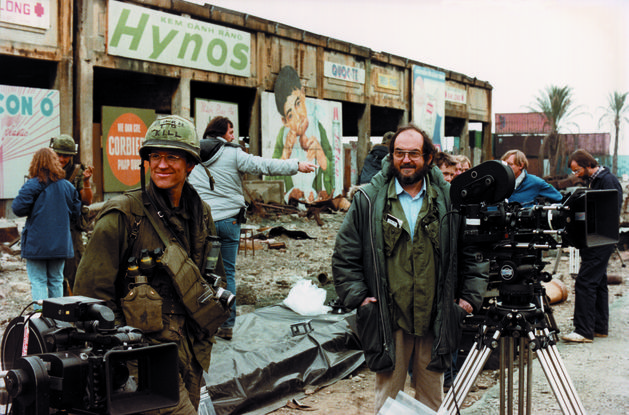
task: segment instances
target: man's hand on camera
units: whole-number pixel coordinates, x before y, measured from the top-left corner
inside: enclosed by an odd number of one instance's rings
[[[315,171],[316,165],[312,163],[300,161],[299,163],[298,161],[298,171],[303,173],[307,173]]]

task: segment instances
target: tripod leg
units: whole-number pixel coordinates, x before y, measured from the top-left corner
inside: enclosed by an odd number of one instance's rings
[[[524,357],[525,352],[524,351],[525,341],[525,337],[520,337],[519,346],[518,375],[519,375],[518,388],[518,414],[523,415],[524,407],[525,389],[526,391],[525,384]]]
[[[615,251],[618,256],[620,260],[621,264],[621,265],[624,269],[626,266],[618,248],[618,247],[616,244]]]
[[[487,345],[483,345],[482,349],[474,346],[466,359],[455,380],[452,386],[446,395],[437,413],[438,415],[455,414],[464,400],[467,396],[470,390],[489,357],[493,349]],[[492,337],[495,342],[500,338],[500,332],[496,331]]]
[[[504,398],[506,394],[506,363],[508,358],[506,352],[507,354],[507,346],[505,341],[501,341],[500,346],[500,369],[499,373],[500,393],[500,398],[499,402],[500,408],[500,415],[505,415],[506,413],[505,402]]]
[[[580,413],[585,413],[585,409],[582,403],[570,378],[557,349],[556,345],[552,345],[548,346],[547,350],[548,350],[550,360],[553,362],[556,369],[562,382],[563,387],[565,388],[570,399],[574,407],[579,409]]]
[[[532,384],[533,376],[532,359],[533,351],[529,349],[527,351],[527,398],[526,407],[527,409],[526,414],[529,415],[531,414],[532,400]]]
[[[564,414],[585,414],[585,410],[569,377],[554,345],[544,345],[536,350],[537,355],[547,379]],[[532,333],[528,335],[535,344],[539,344],[538,341]]]

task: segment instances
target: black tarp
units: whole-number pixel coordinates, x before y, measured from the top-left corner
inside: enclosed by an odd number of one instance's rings
[[[204,375],[208,390],[217,415],[238,414],[264,414],[282,406],[291,398],[303,396],[306,389],[323,387],[346,377],[358,368],[365,361],[357,338],[350,328],[355,313],[339,314],[326,314],[314,316],[303,316],[282,305],[277,305],[259,309],[252,313],[239,316],[234,329],[234,336],[231,342],[218,338],[214,347],[209,371]],[[308,328],[308,322],[313,331],[292,336],[291,325],[305,323],[299,326],[300,332]]]

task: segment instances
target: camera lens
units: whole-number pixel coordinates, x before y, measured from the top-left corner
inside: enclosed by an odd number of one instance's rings
[[[226,308],[231,308],[235,301],[236,297],[236,296],[229,291],[222,288],[218,288],[216,292],[217,292],[217,296],[219,300],[224,306]]]

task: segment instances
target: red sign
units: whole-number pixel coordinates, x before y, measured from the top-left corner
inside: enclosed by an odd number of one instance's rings
[[[145,136],[147,129],[146,125],[139,116],[133,113],[124,113],[115,119],[110,128],[107,135],[105,152],[108,163],[114,176],[122,183],[128,186],[138,185],[140,179],[140,167],[141,159],[139,155],[139,149]]]

